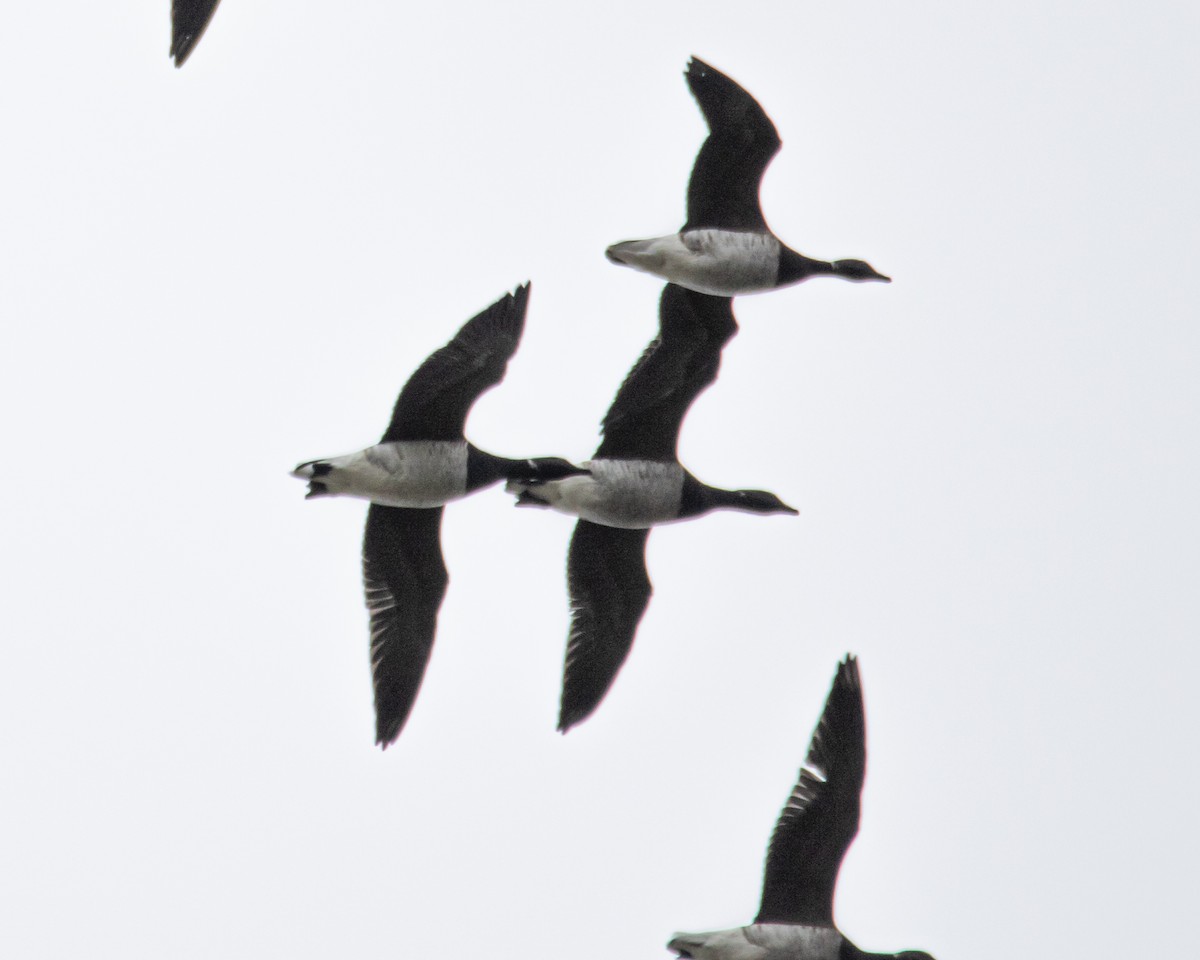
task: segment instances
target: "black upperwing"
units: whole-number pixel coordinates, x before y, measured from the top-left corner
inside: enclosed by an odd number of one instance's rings
[[[856,659],[848,656],[839,668],[797,782],[777,822],[768,850],[760,911],[754,922],[831,925],[834,890],[841,862],[858,829],[861,792],[865,770],[865,725],[861,684]]]
[[[172,39],[169,56],[173,58],[177,68],[183,65],[202,36],[215,12],[220,0],[172,0],[171,14],[172,24]]]
[[[389,425],[381,442],[416,440],[462,440],[465,421],[471,407],[480,395],[503,380],[508,362],[518,347],[523,330],[530,286],[527,282],[512,294],[507,294],[466,323],[451,341],[428,357],[407,381],[396,402]]]
[[[449,583],[440,545],[440,527],[443,508],[400,508],[371,503],[368,513],[363,546],[363,579],[371,633],[370,659],[376,714],[376,742],[385,748],[399,736],[418,694],[434,642],[438,612]]]
[[[710,134],[701,147],[693,167],[687,195],[687,221],[683,229],[714,228],[745,231],[767,231],[759,200],[759,188],[766,168],[781,146],[775,127],[756,100],[736,82],[693,56],[685,73],[690,88],[701,109],[710,128]]]
[[[571,608],[571,621],[565,659],[558,729],[563,732],[590,716],[608,692],[631,649],[637,627],[647,607],[652,591],[645,564],[645,546],[650,528],[634,529],[614,528],[579,519],[572,536],[568,557],[568,586]]]
[[[722,349],[738,330],[730,298],[710,296],[668,283],[661,296],[659,332],[630,371],[602,421],[603,440],[594,457],[601,458],[674,461],[682,421],[695,398],[717,378]]]

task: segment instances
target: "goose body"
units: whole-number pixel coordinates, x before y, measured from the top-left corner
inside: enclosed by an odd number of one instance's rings
[[[684,74],[711,130],[694,163],[687,196],[687,221],[677,234],[613,244],[606,251],[607,259],[705,294],[728,297],[767,291],[797,283],[814,276],[827,275],[853,281],[891,281],[864,261],[848,259],[829,261],[810,258],[784,245],[767,226],[759,201],[759,190],[765,170],[782,145],[774,126],[756,100],[736,82],[699,59],[692,58]]]
[[[668,948],[682,957],[691,957],[695,960],[830,960],[842,960],[840,953],[843,939],[840,933],[831,927],[783,924],[752,924],[747,926],[708,933],[678,934],[668,943]]]
[[[774,494],[757,490],[726,490],[702,484],[677,461],[676,449],[681,423],[696,396],[717,378],[722,348],[737,331],[729,298],[711,297],[671,283],[661,295],[659,333],[628,375],[603,420],[604,438],[592,459],[580,465],[584,472],[563,478],[509,481],[507,489],[518,496],[518,505],[546,507],[578,517],[568,553],[568,586],[572,614],[565,661],[559,729],[564,732],[590,715],[605,696],[628,654],[652,591],[645,564],[645,544],[651,527],[699,516],[715,509],[737,509],[751,512],[797,514]]]
[[[413,508],[428,508],[441,506],[510,477],[527,478],[549,478],[582,470],[558,458],[508,459],[485,452],[464,440],[409,440],[382,442],[351,454],[300,464],[293,474],[310,482],[309,496],[350,496],[389,506]]]
[[[410,508],[436,508],[469,493],[467,482],[468,444],[464,441],[399,441],[377,444],[354,453],[301,465],[295,472],[297,476],[317,482],[319,492],[311,495],[339,495],[356,497],[387,506]]]
[[[710,229],[701,229],[644,240],[628,241],[611,246],[607,253],[610,260],[659,277],[701,293],[726,297],[772,289],[778,285],[781,244],[771,233]]]
[[[531,486],[517,483],[511,485],[514,490],[524,490],[526,504],[536,501],[553,509],[596,524],[625,529],[640,529],[680,519],[680,509],[686,472],[679,464],[635,460],[597,459],[580,463],[589,473]]]
[[[863,700],[857,660],[848,656],[839,667],[799,777],[778,819],[768,847],[760,907],[754,922],[743,927],[705,933],[676,933],[667,948],[689,960],[933,960],[921,951],[881,954],[862,952],[837,929],[833,919],[834,890],[841,862],[858,829],[866,757]]]
[[[501,381],[523,331],[529,288],[527,283],[468,321],[450,342],[430,356],[409,379],[397,399],[388,428],[379,443],[354,453],[300,464],[292,474],[309,482],[307,497],[347,496],[370,500],[362,553],[364,588],[371,624],[371,664],[375,698],[377,743],[386,748],[400,734],[417,696],[433,646],[437,617],[449,581],[439,540],[442,508],[447,503],[502,480],[550,480],[584,471],[562,458],[510,459],[487,453],[467,442],[462,432],[471,406],[482,393]]]

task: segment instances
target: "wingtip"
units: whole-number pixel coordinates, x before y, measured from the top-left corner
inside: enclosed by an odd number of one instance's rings
[[[685,77],[690,87],[694,90],[698,82],[714,79],[728,81],[730,78],[707,62],[693,54],[689,59],[685,73]]]
[[[860,688],[861,680],[857,656],[848,652],[839,664],[836,680],[838,684],[853,688]]]
[[[527,281],[517,287],[511,297],[513,310],[516,319],[523,331],[530,296],[532,288],[531,281]]]
[[[592,703],[577,703],[569,705],[564,699],[560,704],[559,716],[556,729],[561,734],[565,734],[589,718],[599,705],[599,701]]]
[[[388,747],[394,744],[399,736],[404,724],[404,720],[396,721],[394,720],[386,724],[381,724],[377,726],[375,743],[379,747],[381,751],[386,751]]]
[[[203,29],[190,33],[184,33],[173,35],[168,54],[173,61],[176,69],[180,68],[186,63],[197,46],[203,33]]]

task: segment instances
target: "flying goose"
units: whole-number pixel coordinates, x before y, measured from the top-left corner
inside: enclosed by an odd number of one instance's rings
[[[828,275],[854,281],[891,281],[862,260],[817,261],[784,246],[767,226],[758,198],[763,172],[782,145],[774,126],[759,104],[736,82],[693,56],[684,74],[711,130],[696,158],[687,193],[687,221],[679,233],[657,238],[620,242],[606,249],[608,259],[706,294],[730,296],[766,291],[798,283],[811,276]]]
[[[645,564],[645,548],[650,526],[696,517],[716,509],[728,508],[760,513],[798,513],[772,493],[755,490],[726,490],[704,485],[682,467],[675,452],[682,421],[696,396],[716,379],[723,347],[737,330],[730,299],[707,296],[670,283],[660,298],[660,331],[628,375],[602,422],[603,440],[592,459],[580,465],[588,471],[560,479],[510,480],[506,489],[518,495],[518,505],[547,507],[579,517],[569,548],[568,574],[571,614],[558,728],[562,733],[589,716],[602,700],[627,656],[652,591]]]
[[[834,891],[840,864],[859,827],[861,793],[865,769],[865,726],[861,685],[856,658],[849,656],[840,665],[798,780],[779,817],[768,847],[760,910],[752,925],[709,933],[677,933],[667,946],[680,957],[695,960],[933,960],[927,953],[912,950],[894,954],[867,953],[858,949],[838,930],[833,921]]]
[[[176,68],[182,67],[199,41],[213,16],[220,0],[172,0],[172,41],[169,54],[174,60]]]
[[[341,495],[370,500],[362,556],[365,595],[371,623],[371,665],[375,698],[377,743],[385,748],[399,736],[418,693],[434,641],[437,615],[448,581],[439,539],[443,505],[505,479],[552,479],[585,472],[561,458],[513,460],[486,453],[464,439],[464,422],[477,397],[503,379],[507,363],[517,348],[523,329],[530,284],[504,297],[465,324],[448,344],[433,353],[412,375],[397,398],[390,423],[380,443],[349,455],[301,463],[292,474],[309,482],[308,498]]]

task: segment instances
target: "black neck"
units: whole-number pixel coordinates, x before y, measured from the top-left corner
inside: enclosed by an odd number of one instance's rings
[[[838,958],[842,960],[934,960],[928,954],[918,951],[906,951],[898,953],[875,953],[863,951],[858,948],[843,936]]]
[[[486,487],[508,478],[517,464],[525,461],[514,461],[485,452],[468,443],[467,448],[467,467],[466,490],[470,492]]]
[[[510,459],[494,455],[481,450],[467,443],[467,470],[466,491],[471,492],[504,480],[510,480],[526,482],[542,482],[588,472],[560,458],[548,457],[525,459]]]
[[[832,263],[809,258],[784,246],[780,253],[779,270],[777,280],[777,285],[785,285],[798,282],[812,276],[833,274],[834,270]]]
[[[702,515],[716,509],[737,509],[753,511],[753,507],[747,505],[741,491],[721,489],[703,484],[690,474],[685,472],[681,495],[680,509],[678,516],[682,518]]]

